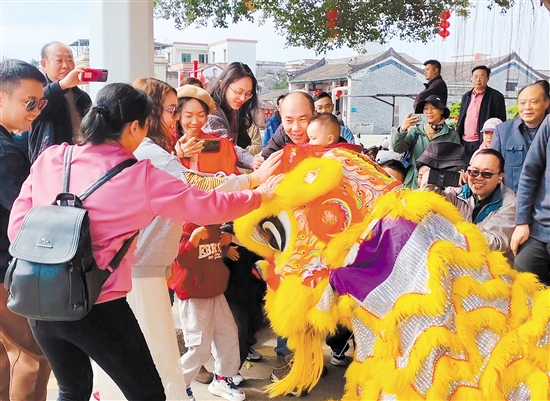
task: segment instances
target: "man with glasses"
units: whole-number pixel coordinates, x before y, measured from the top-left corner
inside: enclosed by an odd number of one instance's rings
[[[0,388],[0,400],[21,400],[38,401],[46,399],[47,385],[50,373],[49,365],[35,341],[26,318],[14,314],[6,308],[8,294],[3,284],[5,274],[11,257],[8,252],[9,242],[7,235],[8,223],[12,206],[30,172],[30,164],[27,156],[14,140],[15,133],[29,130],[32,123],[48,103],[44,98],[43,85],[47,82],[41,72],[31,65],[19,60],[6,60],[0,63],[0,235]]]
[[[466,172],[467,176],[467,183],[461,187],[447,187],[443,191],[435,190],[445,196],[447,200],[456,206],[465,220],[475,224],[486,238],[491,250],[505,252],[507,257],[512,258],[510,251],[510,241],[515,228],[516,197],[513,191],[502,183],[504,176],[504,159],[501,153],[493,149],[481,149],[473,158]]]
[[[334,105],[331,96],[326,92],[321,92],[314,96],[314,102],[315,110],[318,114],[323,113],[328,113],[332,114],[334,110]],[[352,132],[347,126],[341,125],[340,128],[340,137],[345,139],[349,143],[354,144],[355,140],[354,136]]]
[[[31,164],[49,146],[66,142],[72,144],[74,136],[78,133],[81,121],[91,106],[92,102],[88,94],[76,86],[87,83],[80,80],[80,75],[84,70],[76,68],[71,50],[64,44],[57,42],[45,44],[41,53],[41,66],[45,73],[48,84],[45,88],[45,98],[50,102],[34,123],[28,135],[28,151]]]

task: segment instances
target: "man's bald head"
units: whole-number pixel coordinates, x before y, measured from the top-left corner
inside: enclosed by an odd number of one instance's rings
[[[41,65],[49,79],[53,81],[58,81],[62,79],[71,71],[75,68],[72,52],[68,46],[60,42],[51,42],[42,47],[41,58]]]
[[[300,91],[296,91],[288,94],[282,101],[280,108],[280,114],[283,127],[286,133],[294,143],[303,144],[308,142],[307,127],[315,114],[314,103],[312,97],[307,93]]]

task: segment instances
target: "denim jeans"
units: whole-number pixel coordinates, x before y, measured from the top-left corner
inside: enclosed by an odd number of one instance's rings
[[[76,321],[41,321],[29,320],[33,334],[51,366],[58,383],[59,391],[59,400],[89,400],[92,392],[93,376],[90,358],[94,360],[115,382],[128,400],[142,400],[161,401],[166,399],[163,386],[138,323],[125,298],[123,298],[95,305],[83,319]]]

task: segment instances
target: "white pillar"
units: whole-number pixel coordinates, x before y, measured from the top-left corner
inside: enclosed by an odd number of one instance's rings
[[[90,68],[102,68],[110,70],[107,83],[123,82],[131,84],[137,78],[154,76],[153,0],[121,0],[117,1],[107,0],[99,0],[91,3],[90,46]],[[91,83],[91,97],[94,99],[96,93],[106,84],[100,83]]]

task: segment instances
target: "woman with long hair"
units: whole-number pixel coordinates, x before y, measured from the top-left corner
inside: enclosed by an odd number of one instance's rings
[[[87,316],[77,321],[36,321],[31,328],[37,341],[51,365],[58,383],[60,400],[88,400],[91,394],[93,377],[90,357],[117,383],[127,400],[166,400],[162,382],[141,329],[125,298],[132,287],[131,274],[135,246],[132,246],[105,284],[95,305]],[[142,158],[136,164],[126,169],[106,183],[83,202],[90,220],[93,254],[99,267],[104,270],[124,241],[136,231],[148,226],[158,216],[177,221],[192,220],[202,224],[216,224],[239,217],[257,208],[263,198],[271,196],[273,180],[256,191],[225,193],[214,191],[204,192],[154,166],[150,160]],[[148,118],[153,106],[148,94],[125,83],[108,84],[98,92],[96,103],[82,121],[79,143],[74,148],[71,164],[70,193],[81,193],[108,170],[124,160],[131,158],[148,133]],[[33,206],[50,204],[60,191],[63,180],[63,162],[67,144],[49,147],[38,159],[13,206],[8,231],[10,241],[14,240],[26,215]],[[202,213],[196,213],[198,204]],[[151,248],[158,245],[146,244]]]
[[[204,133],[230,138],[233,142],[238,159],[238,167],[251,169],[255,163],[254,157],[245,149],[252,143],[247,131],[253,123],[253,112],[258,107],[257,81],[249,66],[238,61],[229,64],[219,77],[207,89],[217,106],[215,112],[208,117],[208,121],[203,128]]]

